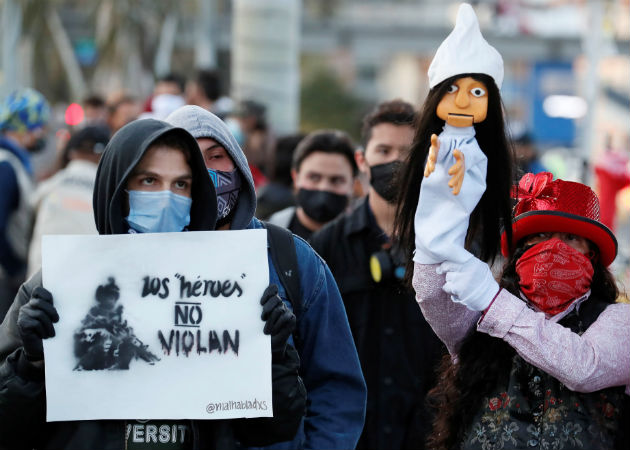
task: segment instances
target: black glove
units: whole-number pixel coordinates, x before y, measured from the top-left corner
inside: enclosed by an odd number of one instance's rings
[[[29,361],[41,361],[44,356],[42,339],[49,338],[55,336],[55,331],[52,324],[59,321],[59,316],[55,308],[52,303],[52,295],[49,291],[42,287],[38,287],[33,290],[29,302],[20,307],[18,315],[17,324],[18,332],[22,340],[24,353],[26,357]]]
[[[292,311],[289,310],[278,295],[278,289],[275,284],[271,284],[265,290],[261,298],[260,302],[263,307],[261,318],[265,322],[264,333],[271,336],[272,355],[273,359],[282,358],[285,352],[288,338],[294,330],[296,325],[296,318]]]

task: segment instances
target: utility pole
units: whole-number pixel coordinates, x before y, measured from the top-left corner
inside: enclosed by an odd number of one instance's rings
[[[2,64],[0,68],[0,98],[4,97],[14,90],[19,87],[18,78],[18,70],[22,67],[19,52],[18,52],[22,26],[22,8],[19,0],[4,0],[2,6],[2,14],[0,34],[2,43]]]
[[[600,84],[598,74],[599,65],[601,60],[602,40],[603,6],[601,0],[588,0],[585,6],[589,24],[585,29],[582,39],[584,52],[587,63],[587,69],[582,88],[587,105],[587,112],[583,119],[581,134],[581,151],[582,169],[580,181],[588,185],[591,173],[589,161],[592,153],[595,137],[595,129],[596,109],[599,97]]]
[[[291,133],[297,130],[299,122],[299,59],[300,47],[299,42],[301,18],[301,2],[297,0],[235,0],[233,14],[232,84],[232,94],[235,100],[249,99],[258,101],[266,106],[269,112],[268,116],[273,130],[279,134]]]
[[[154,73],[159,77],[163,76],[170,72],[171,72],[171,57],[173,50],[177,31],[178,19],[178,15],[177,11],[174,7],[167,15],[162,25],[160,36],[154,62]]]
[[[217,64],[216,57],[216,48],[214,40],[217,33],[212,31],[216,28],[212,25],[216,22],[215,16],[216,12],[214,6],[215,0],[198,0],[198,9],[195,24],[195,44],[194,48],[195,52],[195,68],[200,69],[215,69]]]

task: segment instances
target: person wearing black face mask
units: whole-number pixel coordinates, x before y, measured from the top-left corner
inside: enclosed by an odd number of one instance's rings
[[[392,244],[391,236],[395,213],[397,173],[414,137],[413,125],[416,115],[412,105],[398,100],[379,104],[364,120],[363,133],[364,150],[357,151],[355,155],[359,168],[370,180],[369,196],[362,200],[353,211],[328,224],[311,237],[311,245],[327,262],[336,280],[342,295],[368,387],[366,423],[356,449],[388,449],[421,448],[430,422],[424,400],[427,390],[433,386],[433,371],[445,350],[423,317],[415,301],[413,292],[403,284],[405,256]]]
[[[269,222],[287,228],[295,234],[305,239],[342,213],[347,208],[357,173],[357,167],[354,157],[355,147],[348,135],[338,130],[321,130],[309,134],[299,143],[293,156],[292,169],[292,176],[296,192],[297,207],[289,207],[274,214],[269,218]]]
[[[32,89],[21,89],[13,92],[0,103],[0,323],[3,318],[24,277],[30,236],[32,211],[28,199],[33,189],[32,182],[33,173],[30,154],[43,149],[45,130],[50,114],[50,106],[42,94]]]

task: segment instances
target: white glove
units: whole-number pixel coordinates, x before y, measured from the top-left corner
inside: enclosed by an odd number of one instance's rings
[[[483,311],[488,307],[499,290],[499,285],[495,280],[488,265],[475,257],[472,257],[462,264],[447,261],[441,264],[435,271],[439,274],[446,274],[446,282],[442,288],[447,293],[451,295],[452,301],[465,305],[468,309],[476,311]]]

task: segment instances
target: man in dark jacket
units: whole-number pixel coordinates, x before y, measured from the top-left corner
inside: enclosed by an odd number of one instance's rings
[[[305,409],[305,391],[297,372],[299,362],[295,350],[286,342],[295,326],[295,317],[284,305],[271,286],[266,290],[261,300],[266,333],[271,334],[274,418],[207,421],[191,420],[46,422],[45,380],[42,339],[55,336],[53,323],[58,320],[51,293],[41,286],[41,271],[22,286],[0,329],[0,448],[15,449],[96,449],[155,448],[164,443],[162,430],[170,432],[168,443],[179,449],[217,448],[224,449],[237,448],[241,445],[264,445],[289,438],[296,432]],[[143,232],[196,231],[213,229],[217,216],[216,195],[195,140],[186,131],[156,120],[147,119],[133,122],[116,133],[104,151],[96,177],[94,195],[94,211],[97,228],[100,234],[117,234]],[[161,195],[165,202],[137,202],[147,193]],[[148,429],[160,431],[160,443],[155,432],[149,434]]]
[[[353,192],[354,183],[358,170],[354,157],[356,147],[349,136],[345,132],[330,129],[314,131],[301,140],[294,151],[291,170],[297,206],[290,206],[271,215],[268,220],[272,224],[284,227],[306,240],[314,233],[346,210]]]
[[[426,392],[433,386],[433,371],[443,351],[440,342],[423,318],[412,291],[401,282],[404,272],[405,257],[392,248],[391,235],[394,221],[396,190],[393,184],[397,171],[413,140],[415,113],[411,105],[401,101],[391,101],[379,105],[364,119],[363,134],[364,149],[356,153],[357,162],[361,171],[368,175],[371,185],[368,196],[350,213],[328,224],[311,238],[312,246],[328,263],[340,288],[368,387],[368,402],[365,426],[357,448],[362,449],[423,449],[424,435],[430,424],[424,403]]]

